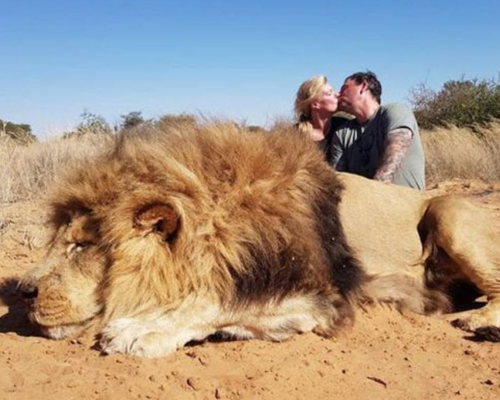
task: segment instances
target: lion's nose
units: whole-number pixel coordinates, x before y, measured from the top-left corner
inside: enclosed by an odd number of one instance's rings
[[[37,298],[38,294],[38,287],[34,285],[30,284],[21,284],[18,289],[23,299],[28,302],[31,302]]]

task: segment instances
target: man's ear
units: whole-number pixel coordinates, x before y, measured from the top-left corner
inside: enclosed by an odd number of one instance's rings
[[[161,237],[163,241],[168,242],[172,241],[175,237],[180,224],[179,216],[171,205],[162,203],[151,203],[138,209],[134,217],[134,228],[146,234],[153,233]]]
[[[360,94],[362,94],[367,91],[369,91],[369,84],[366,82],[362,82],[360,85]]]

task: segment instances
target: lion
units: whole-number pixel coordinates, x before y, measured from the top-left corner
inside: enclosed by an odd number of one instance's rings
[[[93,331],[103,354],[120,353],[146,357],[164,357],[190,342],[203,340],[216,333],[239,339],[284,340],[294,334],[311,332],[329,338],[353,324],[356,308],[367,303],[389,303],[398,309],[427,314],[451,311],[449,291],[452,282],[463,280],[473,283],[489,300],[484,308],[472,311],[457,321],[459,328],[496,340],[500,339],[500,244],[487,212],[455,196],[428,198],[425,193],[333,171],[315,144],[292,129],[277,129],[270,133],[248,132],[229,123],[208,123],[200,126],[157,128],[143,128],[118,138],[112,150],[70,169],[55,186],[49,202],[49,225],[52,231],[45,259],[23,277],[18,286],[27,307],[29,319],[49,338],[62,339]]]

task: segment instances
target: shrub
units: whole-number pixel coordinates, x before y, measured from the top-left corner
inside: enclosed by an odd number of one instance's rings
[[[8,121],[4,121],[0,119],[0,137],[1,137],[7,140],[12,140],[19,144],[27,144],[36,141],[36,137],[32,134],[31,130],[31,126],[27,124],[18,124]]]
[[[75,131],[65,133],[63,136],[64,138],[68,138],[76,136],[80,136],[88,134],[99,135],[111,135],[113,132],[110,126],[107,122],[104,117],[90,112],[86,110],[81,114],[82,122],[77,126]]]
[[[247,131],[252,132],[267,133],[268,131],[264,128],[260,126],[256,125],[249,125],[244,127]]]
[[[142,112],[140,111],[132,111],[127,114],[123,115],[120,116],[121,120],[122,120],[120,124],[120,130],[122,130],[131,129],[140,125],[146,122],[142,116]]]
[[[197,125],[197,120],[195,116],[191,114],[185,113],[179,114],[166,114],[160,117],[155,123],[158,128],[163,129],[167,128],[170,126],[182,126],[189,125],[187,126]]]
[[[500,80],[480,80],[476,79],[468,80],[448,80],[438,92],[431,89],[422,84],[413,89],[410,94],[410,98],[419,126],[424,129],[431,129],[435,127],[451,125],[458,127],[466,127],[483,126],[500,117]]]

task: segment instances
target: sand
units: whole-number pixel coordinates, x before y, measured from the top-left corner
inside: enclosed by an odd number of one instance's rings
[[[0,399],[10,400],[131,399],[336,399],[482,399],[500,399],[500,343],[479,342],[466,333],[452,327],[448,322],[457,316],[427,317],[416,315],[402,315],[388,308],[376,307],[358,312],[355,327],[334,339],[324,339],[312,334],[299,335],[281,344],[258,341],[208,342],[186,347],[167,357],[158,359],[143,359],[120,355],[103,356],[94,348],[92,339],[54,341],[37,336],[27,320],[21,303],[15,290],[15,280],[42,258],[42,245],[45,238],[44,213],[40,202],[24,202],[12,204],[0,204],[0,372]],[[492,210],[496,219],[492,223],[500,222],[500,185],[461,181],[441,183],[430,188],[433,194],[460,193]]]

